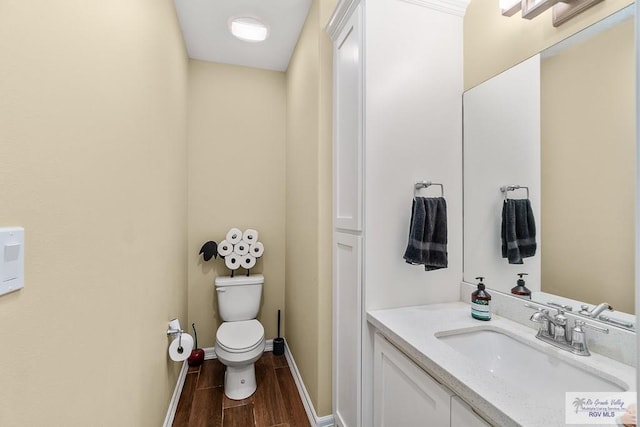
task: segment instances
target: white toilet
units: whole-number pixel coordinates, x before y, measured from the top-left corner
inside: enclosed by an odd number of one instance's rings
[[[264,328],[260,322],[255,319],[258,314],[264,280],[263,275],[231,277],[227,276],[217,277],[215,281],[219,313],[224,322],[219,327],[216,334],[215,352],[220,362],[226,366],[224,386],[225,396],[236,401],[252,396],[256,389],[255,368],[254,364],[264,352],[265,346]]]

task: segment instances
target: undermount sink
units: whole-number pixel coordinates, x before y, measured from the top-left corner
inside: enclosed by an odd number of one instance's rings
[[[626,391],[629,387],[609,380],[595,372],[589,372],[572,365],[561,359],[520,341],[509,335],[495,330],[480,329],[478,330],[450,331],[436,334],[437,338],[462,354],[478,363],[482,368],[499,378],[511,384],[515,384],[525,392],[535,396],[562,402],[565,396],[565,392],[581,392],[585,391],[604,392],[619,392]]]

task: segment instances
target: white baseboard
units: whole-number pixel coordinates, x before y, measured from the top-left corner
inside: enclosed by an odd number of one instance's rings
[[[173,423],[179,400],[184,384],[188,370],[188,364],[186,360],[185,360],[180,371],[170,404],[167,412],[163,426],[166,427],[171,427]]]
[[[323,416],[325,417],[319,417],[316,412],[310,397],[303,382],[302,378],[285,339],[285,356],[286,358],[295,383],[302,400],[303,405],[307,414],[310,423],[312,427],[334,427],[334,419],[333,415]]]
[[[330,415],[319,418],[317,414],[302,380],[285,338],[285,356],[294,380],[310,423],[312,427],[334,427],[334,417]],[[188,363],[184,360],[174,391],[164,422],[163,427],[171,427],[173,423],[179,400],[186,378],[188,370]],[[216,359],[215,349],[211,347],[209,348],[204,348],[205,354],[205,360]],[[273,340],[270,339],[265,341],[265,351],[273,351]]]

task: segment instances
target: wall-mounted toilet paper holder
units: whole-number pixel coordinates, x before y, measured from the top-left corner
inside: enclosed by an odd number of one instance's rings
[[[169,328],[167,331],[167,335],[169,336],[173,336],[179,334],[183,334],[184,332],[183,330],[179,329],[175,329]]]
[[[183,334],[184,332],[181,328],[180,322],[176,317],[168,322],[168,327],[167,334],[168,336],[172,336],[180,334]]]

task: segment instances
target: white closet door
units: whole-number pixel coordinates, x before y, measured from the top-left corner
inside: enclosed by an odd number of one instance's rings
[[[360,427],[361,377],[360,361],[361,357],[361,321],[362,317],[361,286],[361,237],[355,235],[343,233],[335,233],[334,242],[334,253],[333,342],[333,406],[337,427]]]
[[[334,45],[334,118],[335,122],[334,131],[334,226],[338,229],[357,231],[362,231],[362,152],[363,142],[362,93],[363,89],[362,76],[362,59],[361,6],[358,6],[349,19]]]

